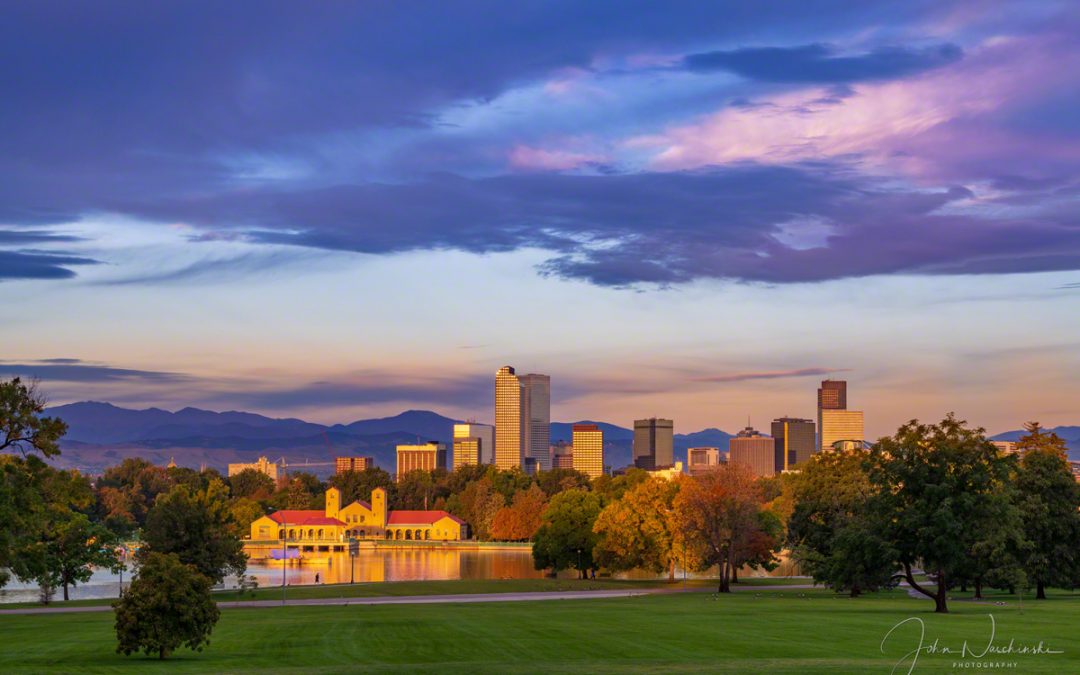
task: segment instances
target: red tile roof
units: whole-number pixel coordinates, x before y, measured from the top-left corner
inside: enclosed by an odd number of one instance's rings
[[[449,518],[461,525],[466,525],[465,521],[445,511],[439,510],[431,511],[409,510],[394,510],[389,513],[387,525],[432,525],[439,520],[445,517]]]
[[[346,524],[339,520],[326,517],[325,512],[318,510],[279,510],[267,516],[277,523],[283,523],[290,526],[327,525],[343,526]]]

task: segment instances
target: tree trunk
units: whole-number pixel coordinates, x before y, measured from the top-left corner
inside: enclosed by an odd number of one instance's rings
[[[938,572],[938,587],[937,594],[935,598],[935,613],[948,613],[947,604],[947,581],[944,572],[940,570]]]
[[[965,578],[961,580],[960,588],[960,592],[966,593],[967,591],[967,582],[966,578]]]
[[[726,593],[730,592],[729,574],[728,570],[729,566],[726,559],[721,562],[720,569],[720,580],[719,593]]]
[[[982,592],[982,582],[981,578],[976,578],[974,582],[974,587],[975,591],[974,598],[979,600],[983,599]]]
[[[63,585],[63,597],[64,601],[69,601],[68,583],[65,581]]]
[[[944,574],[939,571],[938,578],[938,588],[936,592],[932,592],[918,583],[914,578],[910,565],[906,563],[904,565],[905,578],[910,586],[920,593],[935,601],[935,612],[943,613],[947,613],[945,589],[945,581]]]
[[[731,583],[735,584],[738,583],[737,571],[733,563],[731,569]]]
[[[861,593],[861,591],[857,583],[853,584],[850,590],[850,595],[849,597],[853,598],[858,597]]]
[[[669,581],[674,583],[675,579],[676,564],[674,558],[671,558],[669,565]]]
[[[1037,588],[1036,599],[1040,599],[1044,600],[1046,599],[1045,586],[1043,582],[1039,581],[1036,588]]]
[[[165,647],[159,647],[159,658],[160,660],[164,660],[166,655],[166,651]]]

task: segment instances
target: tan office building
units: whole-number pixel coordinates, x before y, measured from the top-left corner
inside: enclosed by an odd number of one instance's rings
[[[495,429],[490,425],[469,422],[453,425],[453,466],[455,470],[461,466],[487,464],[493,460]]]
[[[864,420],[862,411],[825,409],[820,411],[821,426],[819,435],[822,449],[829,450],[833,449],[835,443],[842,441],[856,441],[861,443],[864,439]]]
[[[699,475],[706,472],[715,470],[721,465],[721,452],[719,448],[715,447],[696,447],[687,449],[687,473],[692,476]]]
[[[233,476],[245,470],[251,469],[264,474],[276,481],[278,477],[278,467],[276,463],[270,461],[265,457],[260,457],[256,462],[248,463],[232,463],[228,464],[228,476]]]
[[[603,439],[603,432],[596,424],[576,424],[572,426],[573,461],[573,468],[587,475],[591,478],[596,478],[604,474]]]
[[[772,437],[762,435],[751,427],[747,427],[729,440],[729,446],[728,463],[733,464],[743,464],[749,466],[756,477],[767,477],[775,474],[775,443]]]
[[[408,472],[416,470],[433,471],[437,469],[446,469],[447,465],[445,444],[432,441],[425,444],[411,445],[400,445],[396,446],[397,452],[396,478],[399,482]]]
[[[340,475],[352,471],[361,472],[375,467],[375,461],[373,457],[337,457],[335,460],[335,473]]]

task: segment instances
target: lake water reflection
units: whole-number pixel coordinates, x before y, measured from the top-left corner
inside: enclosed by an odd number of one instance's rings
[[[288,585],[314,584],[316,573],[321,583],[375,582],[417,580],[503,579],[542,578],[543,572],[534,569],[529,548],[485,550],[432,547],[416,548],[385,547],[376,549],[362,548],[357,557],[352,558],[346,553],[318,553],[323,562],[311,564],[289,563],[283,567],[280,563],[268,562],[259,559],[268,555],[268,550],[248,551],[252,558],[248,566],[248,574],[257,580],[259,587],[280,587],[283,577]],[[70,594],[71,599],[113,597],[119,594],[119,576],[104,570],[96,570],[89,583],[75,587]],[[38,600],[37,586],[12,580],[0,593],[0,603]],[[226,587],[235,587],[235,579],[227,579]],[[124,574],[124,585],[130,581],[130,572]]]

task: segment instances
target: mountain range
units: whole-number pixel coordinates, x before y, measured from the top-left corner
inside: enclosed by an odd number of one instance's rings
[[[323,475],[330,473],[334,456],[357,455],[374,456],[378,465],[392,472],[395,467],[395,445],[433,440],[449,443],[455,420],[427,410],[410,410],[391,417],[359,420],[346,424],[323,425],[294,418],[273,418],[241,411],[214,412],[190,407],[173,412],[156,408],[139,410],[123,408],[108,403],[89,401],[51,407],[47,414],[61,418],[70,426],[61,446],[60,465],[95,474],[129,456],[140,456],[158,464],[174,460],[178,465],[196,467],[205,465],[225,471],[227,463],[253,461],[261,455],[276,460],[284,456],[293,468],[307,465],[313,472]],[[570,442],[573,423],[598,424],[604,433],[606,463],[618,468],[631,463],[633,430],[597,420],[551,424],[551,442]],[[730,434],[714,427],[695,432],[675,435],[675,460],[685,460],[687,447],[716,446],[726,450]],[[1061,426],[1053,430],[1068,441],[1074,458],[1080,456],[1080,426]],[[1007,431],[993,438],[1014,441],[1023,431]]]

